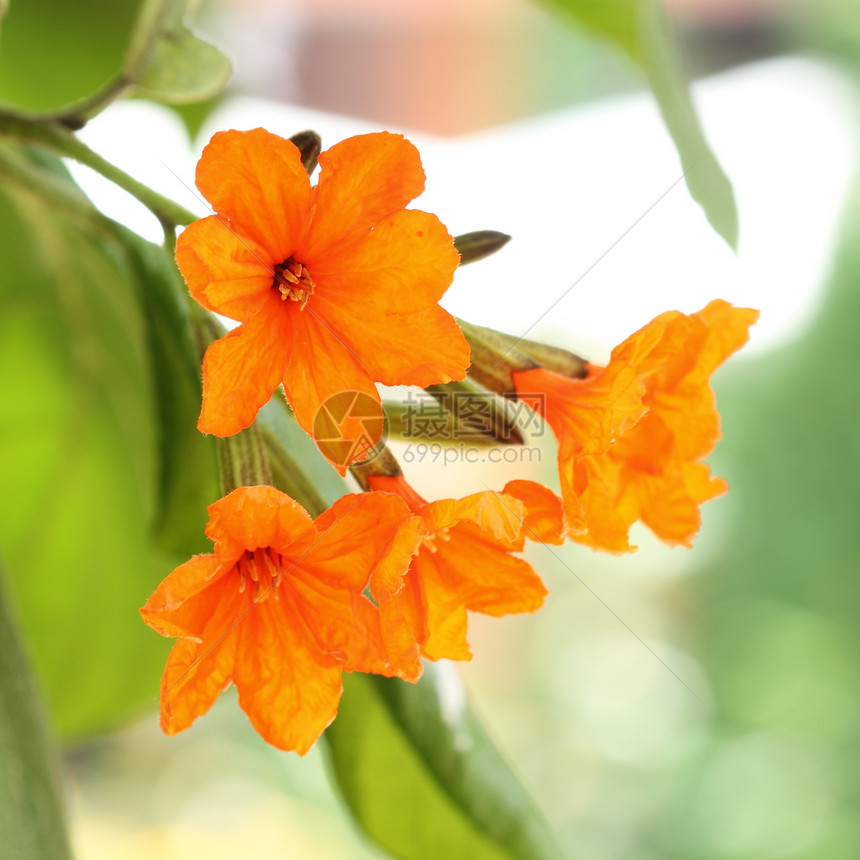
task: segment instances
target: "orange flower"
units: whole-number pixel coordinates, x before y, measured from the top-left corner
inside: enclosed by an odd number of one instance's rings
[[[468,610],[495,616],[536,611],[542,604],[547,591],[528,563],[511,554],[523,548],[524,505],[514,497],[493,492],[482,492],[457,500],[424,501],[402,477],[371,476],[367,479],[374,490],[396,494],[403,498],[424,524],[421,544],[405,578],[387,583],[371,582],[371,592],[379,607],[382,630],[389,652],[399,663],[418,662],[419,654],[433,660],[444,658],[468,661],[472,656],[466,640]]]
[[[401,500],[377,493],[344,497],[325,514],[325,525],[315,523],[298,503],[270,486],[240,487],[210,506],[206,533],[214,542],[214,554],[197,555],[168,574],[141,610],[145,622],[163,635],[178,638],[167,661],[161,684],[161,726],[169,736],[181,731],[209,709],[221,691],[234,682],[241,706],[261,736],[276,747],[305,753],[335,716],[340,696],[342,669],[401,675],[414,672],[392,664],[384,648],[376,606],[362,594],[372,574],[382,572],[392,581],[403,576],[418,543],[418,523]]]
[[[749,327],[758,319],[758,311],[734,307],[719,299],[690,316],[676,311],[663,314],[616,347],[606,368],[590,367],[586,379],[568,379],[542,368],[513,374],[518,398],[542,413],[557,438],[560,479],[568,527],[574,541],[616,553],[633,549],[628,540],[629,527],[640,518],[664,542],[689,546],[700,525],[699,505],[727,490],[725,480],[713,478],[702,460],[711,452],[720,436],[719,417],[709,379],[715,368],[747,341]]]
[[[227,437],[248,426],[281,382],[300,425],[312,435],[318,409],[328,398],[346,391],[368,394],[372,410],[363,405],[361,419],[340,428],[342,440],[353,442],[349,462],[334,463],[342,473],[379,441],[384,417],[374,383],[427,385],[463,378],[469,363],[469,347],[453,318],[436,304],[450,284],[459,259],[450,236],[436,216],[403,207],[424,190],[424,175],[416,148],[399,134],[379,133],[348,138],[320,155],[321,177],[313,189],[294,144],[262,129],[218,132],[205,148],[197,168],[196,183],[217,214],[194,222],[178,237],[176,259],[193,297],[208,309],[243,323],[207,349],[203,366],[203,402],[198,427],[203,432]]]

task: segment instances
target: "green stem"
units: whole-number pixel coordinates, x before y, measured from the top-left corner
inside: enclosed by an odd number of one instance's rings
[[[0,112],[0,135],[45,147],[63,156],[69,157],[89,167],[128,192],[146,206],[159,220],[166,231],[180,225],[186,225],[197,219],[196,215],[173,201],[155,192],[97,154],[76,137],[65,127],[56,123],[47,123],[25,118],[6,112]]]

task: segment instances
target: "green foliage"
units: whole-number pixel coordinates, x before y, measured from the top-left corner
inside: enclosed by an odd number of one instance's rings
[[[345,691],[336,722],[325,732],[332,768],[343,795],[358,823],[373,840],[402,860],[433,860],[440,857],[467,857],[471,860],[540,860],[561,856],[541,815],[468,708],[460,679],[452,668],[429,665],[417,686],[393,679],[354,675],[345,677]]]
[[[212,545],[204,534],[207,506],[219,497],[219,488],[214,438],[201,435],[196,429],[201,393],[200,364],[189,321],[185,288],[174,262],[159,248],[116,224],[114,230],[126,253],[138,302],[144,323],[149,365],[152,376],[159,460],[158,495],[155,518],[156,534],[161,545],[180,554],[208,551]]]
[[[16,0],[9,4],[9,11],[3,18],[0,33],[0,101],[29,110],[52,110],[85,97],[105,84],[120,68],[139,4],[138,0],[76,0],[72,3],[61,0]]]
[[[211,45],[199,39],[184,26],[161,34],[155,44],[151,55],[137,82],[137,89],[142,95],[156,100],[174,103],[196,102],[213,96],[219,92],[227,82],[232,72],[231,64],[223,54]]]
[[[690,194],[702,207],[711,225],[734,249],[738,245],[738,214],[731,185],[706,141],[691,101],[686,81],[669,30],[665,15],[658,0],[543,0],[564,15],[614,43],[643,69],[660,107],[665,122],[678,150]]]
[[[188,0],[144,0],[133,38],[123,66],[124,73],[142,95],[160,101],[180,104],[196,102],[213,97],[224,87],[232,72],[230,61],[213,46],[196,37],[182,22]]]
[[[31,197],[0,198],[0,305],[0,379],[4,396],[0,402],[0,470],[8,490],[0,506],[0,543],[36,669],[43,682],[54,725],[68,738],[119,724],[154,698],[166,646],[140,623],[137,611],[172,560],[152,547],[152,524],[158,504],[158,435],[147,327],[135,287],[136,272],[108,241],[96,241]]]
[[[3,835],[3,856],[9,860],[67,860],[71,855],[65,831],[53,750],[39,696],[31,677],[27,661],[7,605],[4,583],[0,580],[0,831]]]

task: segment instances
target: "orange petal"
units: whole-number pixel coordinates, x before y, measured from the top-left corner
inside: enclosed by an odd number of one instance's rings
[[[286,310],[276,293],[272,292],[265,306],[251,319],[210,345],[203,358],[203,401],[198,423],[199,431],[224,437],[232,435],[252,424],[258,411],[268,400],[281,382],[287,357],[285,339],[288,331]]]
[[[287,352],[283,378],[286,395],[300,426],[315,439],[321,451],[342,476],[351,463],[364,458],[370,449],[379,442],[385,423],[378,393],[360,355],[351,349],[340,333],[315,311],[313,299],[305,309],[291,314],[289,336],[284,346]]]
[[[302,164],[298,149],[290,142],[261,128],[248,131],[231,130],[216,133],[204,149],[197,167],[196,184],[218,214],[229,220],[231,229],[245,240],[250,240],[265,249],[268,260],[281,262],[289,258],[303,238],[309,222],[311,195],[309,178]]]
[[[220,692],[230,683],[236,663],[238,635],[242,606],[239,600],[229,598],[225,592],[224,599],[211,603],[212,612],[199,642],[182,639],[178,640],[171,651],[162,677],[161,690],[161,727],[169,735],[173,735],[189,726],[199,716],[208,711]]]
[[[536,482],[527,480],[516,480],[506,483],[503,493],[521,501],[525,507],[524,534],[528,538],[545,543],[559,545],[564,543],[566,528],[562,500],[548,488]]]
[[[210,520],[206,528],[206,535],[215,542],[215,549],[219,557],[237,560],[246,550],[251,551],[261,547],[271,547],[278,552],[292,557],[300,555],[304,548],[303,542],[312,541],[317,537],[312,520],[300,504],[287,495],[272,487],[271,486],[240,487],[208,507]],[[294,551],[296,543],[300,548]]]
[[[670,545],[691,546],[693,538],[699,529],[701,520],[699,508],[701,504],[726,492],[728,485],[723,479],[711,477],[710,470],[704,463],[678,463],[671,471],[655,478],[643,476],[639,489],[640,507],[640,519],[662,540]]]
[[[455,592],[467,609],[497,616],[514,613],[533,612],[542,606],[547,590],[529,564],[504,549],[484,531],[469,523],[462,523],[451,530],[449,542],[437,542],[436,562],[448,591]]]
[[[422,674],[420,643],[426,639],[425,612],[420,586],[414,570],[410,569],[403,581],[403,585],[400,591],[384,593],[377,599],[382,637],[387,657],[392,667],[397,667],[399,676],[407,681],[416,681]]]
[[[413,516],[403,498],[389,493],[364,493],[344,496],[316,519],[315,524],[323,533],[303,561],[303,567],[310,569],[323,581],[336,582],[359,593],[372,582],[371,590],[376,598],[396,593],[403,585],[403,579],[420,541],[421,520]]]
[[[274,264],[282,261],[270,259],[263,248],[251,238],[240,239],[231,230],[228,224],[214,215],[194,222],[186,228],[176,241],[176,261],[192,295],[204,308],[244,322],[260,310],[271,292],[274,276]]]
[[[420,605],[423,616],[424,635],[421,644],[421,653],[430,660],[447,659],[468,661],[473,657],[466,638],[468,623],[466,608],[457,590],[451,586],[444,574],[445,563],[437,554],[423,549],[414,562],[414,573],[420,593]]]
[[[318,258],[328,249],[334,250],[341,242],[353,240],[356,236],[367,232],[384,218],[403,208],[423,191],[425,179],[418,152],[412,144],[400,135],[383,132],[351,137],[335,145],[320,155],[321,175],[314,194],[315,212],[307,239],[303,242],[300,253],[311,259]]]
[[[585,453],[594,453],[605,450],[615,438],[637,422],[647,410],[642,401],[645,390],[644,382],[634,366],[625,360],[613,361],[605,368],[597,368],[585,379],[571,379],[542,368],[512,373],[518,399],[544,416],[560,444],[565,440],[576,450]]]
[[[459,500],[439,500],[429,503],[423,513],[428,528],[433,532],[452,527],[462,522],[470,522],[486,533],[488,537],[509,548],[520,539],[525,515],[525,508],[517,499],[491,491],[472,494]]]
[[[459,255],[447,230],[435,215],[416,210],[401,210],[383,219],[359,241],[333,251],[323,250],[317,257],[305,254],[302,261],[309,269],[321,292],[335,305],[351,308],[354,315],[369,304],[386,313],[410,313],[423,310],[438,302],[452,282],[454,273],[459,263]]]
[[[278,599],[271,597],[256,606],[243,621],[238,658],[233,678],[239,694],[239,704],[261,736],[270,744],[287,751],[294,750],[303,756],[335,716],[342,689],[340,668],[334,664],[324,665],[315,659],[302,624],[290,611],[285,595],[281,593]]]
[[[225,565],[215,554],[196,555],[188,561],[174,569],[160,584],[140,611],[144,621],[163,636],[182,637],[199,637],[205,628],[205,622],[211,614],[211,601],[192,601],[191,599],[207,589],[220,576],[228,572],[230,568],[229,562]]]
[[[337,306],[321,294],[315,304],[353,354],[360,357],[362,366],[371,377],[387,385],[415,385],[419,387],[463,379],[469,364],[470,349],[468,343],[451,315],[437,305],[413,314],[381,314],[368,307],[356,313],[348,306]]]

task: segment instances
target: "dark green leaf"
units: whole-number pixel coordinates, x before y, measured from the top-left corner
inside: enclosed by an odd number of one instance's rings
[[[186,288],[173,261],[159,248],[118,225],[114,229],[128,257],[144,324],[154,389],[159,458],[159,494],[156,509],[155,529],[157,537],[164,547],[182,554],[208,551],[211,545],[204,533],[207,506],[219,497],[219,487],[214,437],[205,437],[195,429],[201,401],[200,363],[189,322]]]
[[[3,857],[9,860],[64,860],[71,857],[61,805],[56,755],[46,722],[36,685],[31,675],[25,654],[7,604],[4,583],[0,580],[0,832],[3,842]]]
[[[644,70],[679,154],[687,185],[691,195],[702,207],[710,223],[732,248],[736,248],[738,239],[738,215],[732,187],[705,139],[690,98],[688,87],[667,22],[665,14],[658,0],[543,0],[567,16],[615,43]]]

